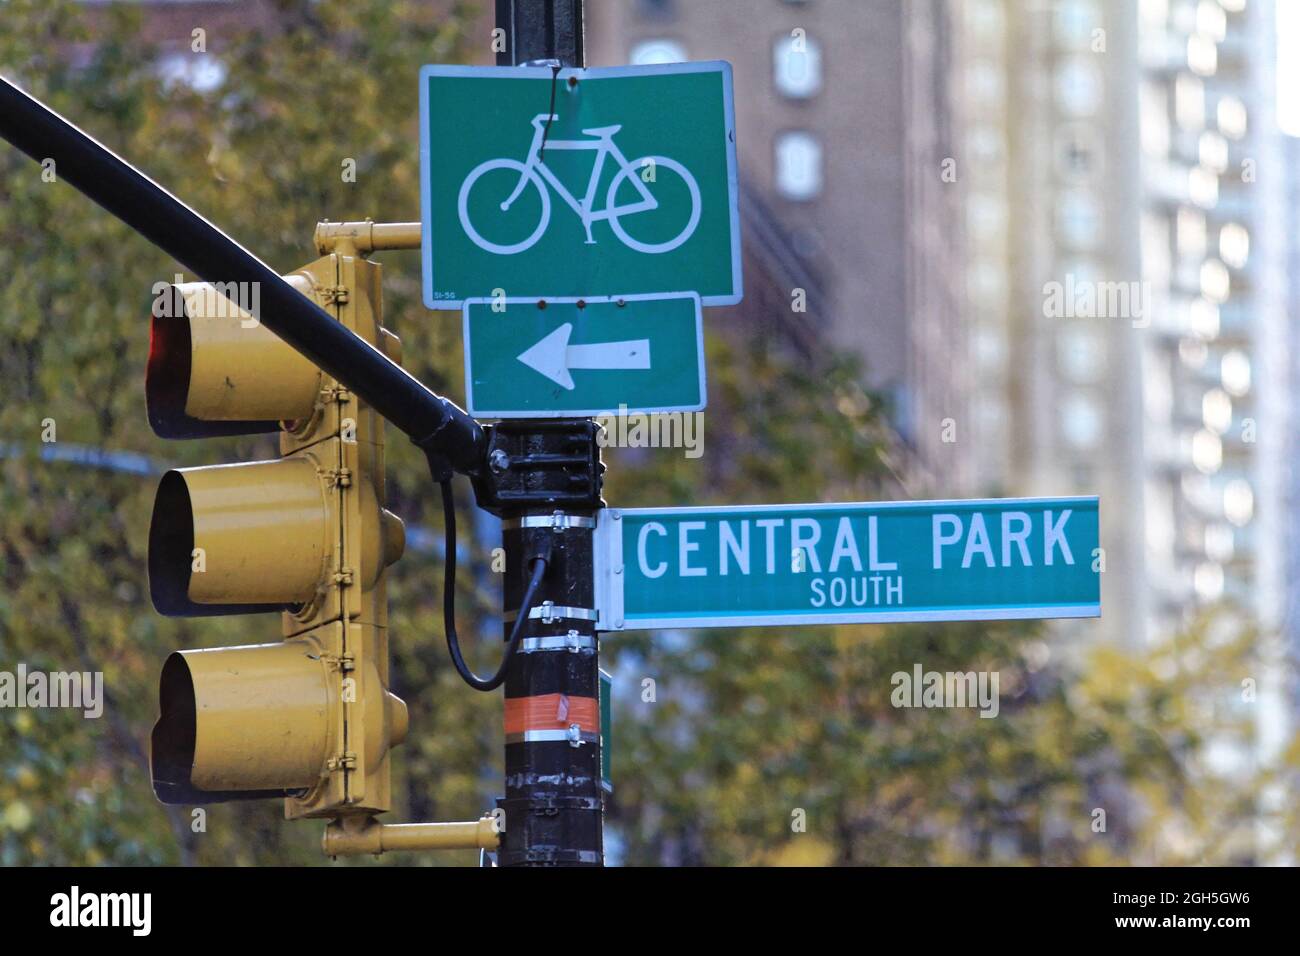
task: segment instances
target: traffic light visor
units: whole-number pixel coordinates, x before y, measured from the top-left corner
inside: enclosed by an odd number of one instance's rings
[[[208,283],[168,284],[153,301],[146,380],[146,402],[151,426],[160,438],[183,439],[277,431],[281,422],[307,420],[319,399],[320,370],[262,325],[240,302],[254,296]],[[308,288],[306,276],[289,276],[294,287]]]
[[[173,470],[163,475],[155,500],[149,536],[149,571],[151,596],[156,609],[167,616],[205,616],[280,611],[307,603],[316,596],[326,574],[330,543],[330,512],[323,480],[312,458],[297,456],[281,460]]]
[[[155,794],[164,804],[196,804],[286,796],[309,789],[320,779],[328,756],[337,703],[319,647],[305,640],[275,644],[176,652],[167,658],[160,681],[160,716],[151,736],[151,773]]]

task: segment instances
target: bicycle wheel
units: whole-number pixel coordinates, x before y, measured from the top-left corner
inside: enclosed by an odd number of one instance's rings
[[[615,175],[609,187],[606,198],[606,207],[609,212],[608,220],[612,231],[628,247],[640,252],[651,254],[666,253],[679,247],[692,235],[698,224],[701,212],[701,200],[698,185],[687,169],[676,161],[662,156],[645,156],[627,163]],[[616,193],[624,180],[639,175],[639,171],[652,164],[657,179],[662,170],[672,171],[683,181],[689,193],[691,208],[687,223],[673,239],[658,243],[646,243],[633,238],[624,228],[617,213]]]
[[[529,249],[537,242],[548,226],[551,212],[549,192],[534,170],[519,161],[501,158],[486,161],[474,168],[466,178],[460,190],[458,200],[458,210],[461,226],[472,241],[482,249],[501,255],[512,255]],[[529,180],[539,194],[541,209],[540,221],[528,237],[519,242],[508,244],[498,244],[486,239],[472,224],[469,214],[469,204],[470,192],[478,181],[489,172],[502,169],[514,171]],[[496,208],[506,213],[505,201],[509,196],[508,192],[495,201],[482,195],[477,198],[484,208]],[[512,181],[509,188],[513,189],[518,181]]]

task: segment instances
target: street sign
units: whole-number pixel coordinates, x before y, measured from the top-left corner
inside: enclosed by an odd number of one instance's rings
[[[705,406],[705,374],[700,297],[692,292],[664,295],[632,295],[615,298],[512,298],[467,300],[464,306],[464,341],[467,398],[470,414],[484,418],[517,418],[609,415],[636,412],[698,411]]]
[[[601,510],[596,544],[598,629],[608,631],[660,628],[1092,617],[1100,616],[1098,497],[1094,497]]]
[[[595,296],[694,290],[707,306],[738,303],[742,290],[731,66],[720,61],[634,67],[553,70],[547,67],[425,66],[420,73],[421,166],[424,296],[429,309],[459,309],[464,300],[495,295]]]
[[[613,793],[611,766],[612,759],[612,676],[601,668],[598,672],[599,676],[600,743],[601,751],[601,786],[605,793]]]

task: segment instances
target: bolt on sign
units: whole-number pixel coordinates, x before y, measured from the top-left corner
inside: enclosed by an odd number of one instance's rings
[[[596,550],[599,629],[609,631],[656,628],[1100,617],[1099,498],[1090,497],[605,510],[599,513]]]
[[[694,290],[706,306],[735,304],[742,295],[731,65],[716,61],[633,67],[554,70],[548,67],[425,66],[420,73],[421,164],[424,298],[429,309],[460,309],[464,300],[506,296],[591,297]]]

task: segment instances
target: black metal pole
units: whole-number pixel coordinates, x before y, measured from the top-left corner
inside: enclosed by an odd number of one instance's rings
[[[593,555],[595,515],[600,506],[600,466],[594,423],[588,419],[503,422],[493,430],[490,462],[505,472],[498,483],[507,574],[505,596],[507,634],[527,580],[526,555],[534,552],[538,536],[553,537],[552,564],[505,681],[505,832],[499,858],[501,865],[603,865],[603,797],[600,768],[599,647],[596,633]],[[497,25],[506,31],[508,48],[503,62],[514,65],[549,60],[568,66],[583,66],[583,0],[497,0]],[[551,290],[527,290],[541,298]]]
[[[470,475],[480,472],[487,438],[478,424],[459,407],[432,391],[294,289],[263,262],[163,188],[30,95],[0,77],[0,135],[39,163],[52,158],[56,174],[208,282],[257,283],[261,301],[260,322],[371,406],[426,451],[442,457],[456,470]]]

